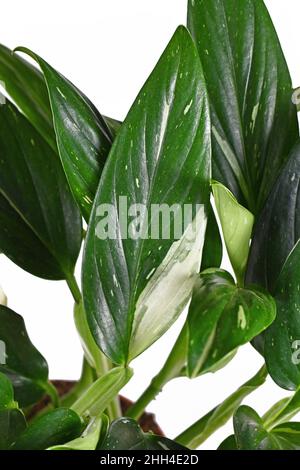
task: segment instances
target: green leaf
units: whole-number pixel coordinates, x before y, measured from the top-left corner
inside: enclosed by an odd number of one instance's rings
[[[238,347],[248,342],[259,333],[267,328],[275,318],[276,312],[275,302],[268,293],[254,288],[241,288],[235,285],[234,281],[230,274],[221,270],[208,270],[201,274],[195,286],[187,320],[188,328],[188,375],[194,377],[201,373],[207,372],[214,368]]]
[[[286,421],[290,421],[300,410],[300,389],[299,389],[290,397],[285,398],[276,403],[263,417],[263,421],[266,428],[269,429],[282,423]]]
[[[80,435],[82,428],[82,423],[78,415],[72,410],[65,408],[60,408],[43,415],[36,419],[18,438],[12,447],[12,450],[44,450],[51,446],[62,444],[76,438]]]
[[[121,418],[116,420],[111,424],[105,439],[101,446],[102,450],[163,450],[184,450],[184,447],[167,438],[148,433],[149,434],[143,432],[137,422],[132,419],[126,418]]]
[[[300,423],[284,423],[274,428],[269,433],[265,428],[262,420],[252,408],[245,406],[241,406],[237,411],[234,417],[234,426],[236,443],[239,450],[300,450]]]
[[[48,367],[44,358],[33,345],[30,340],[27,333],[23,318],[15,312],[4,306],[0,306],[0,340],[5,345],[6,363],[0,365],[0,371],[6,375],[12,383],[14,388],[15,398],[21,407],[24,407],[32,404],[39,400],[45,392],[45,387],[47,387],[48,373]]]
[[[16,50],[29,54],[39,65],[44,75],[49,94],[53,116],[54,125],[60,157],[72,192],[86,221],[88,221],[101,173],[112,143],[113,136],[105,120],[87,98],[69,81],[54,69],[38,55],[27,49],[20,47]]]
[[[230,189],[240,203],[256,215],[260,210],[287,157],[292,146],[298,138],[298,129],[296,108],[291,99],[293,91],[290,76],[276,32],[263,1],[259,0],[189,0],[188,15],[188,26],[196,43],[203,66],[210,99],[212,122],[213,164],[213,177]]]
[[[103,413],[107,407],[119,392],[128,382],[132,378],[133,372],[130,368],[119,367],[115,367],[95,381],[78,399],[71,407],[78,415],[85,417],[85,416],[94,417]]]
[[[246,209],[239,204],[231,192],[220,183],[214,182],[212,186],[213,193],[217,210],[221,224],[228,255],[235,273],[238,281],[243,285],[245,271],[248,258],[250,242],[254,220],[253,215]]]
[[[214,214],[213,208],[210,206],[208,213],[207,229],[206,231],[201,267],[201,271],[205,270],[212,267],[216,268],[220,267],[222,261],[223,251],[222,241],[219,230],[216,218]]]
[[[254,377],[253,377],[240,387],[220,404],[213,409],[176,438],[177,442],[192,449],[196,449],[217,430],[227,423],[227,422],[232,416],[235,411],[246,397],[253,392],[259,387],[264,384],[267,376],[267,371],[265,366],[263,366]]]
[[[0,164],[1,168],[0,177],[0,250],[21,267],[32,274],[48,279],[65,279],[72,275],[80,249],[82,236],[81,218],[70,192],[60,163],[53,151],[30,124],[10,102],[0,107]]]
[[[8,378],[4,374],[0,372],[0,411],[3,411],[3,409],[8,409],[17,408],[17,404],[14,400],[14,393],[12,384]]]
[[[248,264],[246,279],[248,283],[260,284],[271,292],[273,292],[280,273],[287,258],[293,249],[300,237],[300,220],[298,213],[300,202],[299,184],[300,182],[300,142],[298,142],[290,153],[289,159],[282,171],[275,185],[255,226]]]
[[[180,27],[176,32],[151,75],[139,94],[118,134],[100,182],[90,221],[83,261],[83,298],[90,327],[97,343],[115,364],[125,364],[145,350],[165,332],[181,313],[190,296],[196,274],[199,272],[206,225],[206,212],[209,202],[210,156],[209,118],[207,96],[200,62],[191,38],[184,28]],[[155,203],[157,208],[163,204],[170,209],[176,204],[170,223],[163,226],[163,230],[172,228],[186,204],[191,204],[193,220],[186,224],[180,220],[180,238],[170,229],[171,234],[153,233],[160,227],[153,213]],[[107,217],[99,219],[102,209],[108,205],[113,211],[122,212],[121,220],[117,216],[111,236],[106,237],[102,230],[106,224]],[[124,199],[129,209],[134,209],[139,220],[130,218],[124,206]],[[129,221],[128,232],[124,226]]]
[[[52,114],[46,85],[41,72],[21,57],[15,54],[11,50],[0,44],[0,79],[5,86],[5,90],[21,110],[38,132],[56,153],[57,151],[56,139],[53,124]]]
[[[57,445],[49,448],[46,450],[95,450],[98,444],[101,434],[103,427],[108,427],[108,419],[105,415],[101,415],[103,416],[92,418],[87,427],[81,436],[73,440],[62,445]]]
[[[235,437],[234,435],[230,435],[221,443],[217,450],[238,450],[237,447]]]
[[[265,343],[264,352],[267,365],[270,374],[274,381],[281,387],[290,390],[296,390],[300,385],[300,357],[299,350],[300,344],[299,340],[300,336],[300,298],[299,294],[300,286],[300,273],[299,269],[300,257],[300,240],[296,245],[284,265],[275,288],[275,296],[277,307],[277,316],[275,321],[267,331],[265,335]]]
[[[11,446],[16,440],[19,436],[26,428],[26,422],[25,418],[23,414],[20,410],[16,409],[8,409],[0,411],[0,450],[8,450]]]

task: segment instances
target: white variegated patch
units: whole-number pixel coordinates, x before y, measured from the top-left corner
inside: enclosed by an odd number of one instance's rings
[[[182,312],[184,308],[190,299],[193,287],[200,268],[206,228],[207,223],[207,219],[204,206],[201,206],[196,215],[192,223],[189,224],[181,238],[172,244],[167,254],[150,279],[147,285],[141,294],[138,300],[135,313],[129,354],[129,358],[132,359],[140,354],[154,342],[169,328]]]
[[[5,305],[6,307],[7,303],[7,298],[1,287],[0,288],[0,305]]]

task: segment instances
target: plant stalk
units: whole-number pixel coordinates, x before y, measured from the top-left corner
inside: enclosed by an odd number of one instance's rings
[[[187,331],[186,326],[184,326],[172,350],[160,372],[153,378],[150,384],[140,397],[128,410],[126,414],[129,417],[138,420],[144,412],[149,403],[154,400],[168,382],[180,375],[185,365],[186,361],[187,337]]]

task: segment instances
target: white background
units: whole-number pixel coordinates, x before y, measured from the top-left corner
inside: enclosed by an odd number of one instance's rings
[[[102,113],[123,120],[137,93],[153,67],[178,24],[184,24],[186,16],[186,0],[47,0],[11,0],[1,3],[0,10],[1,15],[0,42],[12,48],[21,45],[26,46],[38,53],[85,92]],[[8,296],[10,306],[24,316],[32,340],[48,360],[51,378],[75,379],[79,376],[81,364],[81,351],[72,320],[72,299],[65,284],[61,282],[48,282],[32,277],[1,256],[0,263],[0,283]],[[224,398],[257,371],[262,362],[259,356],[249,345],[241,349],[236,357],[224,370],[194,380],[178,379],[170,383],[150,408],[157,416],[159,423],[169,437],[174,437]],[[276,27],[289,65],[295,87],[300,85],[300,31],[299,27],[300,5],[298,0],[267,0],[267,4]],[[133,399],[137,398],[160,367],[172,345],[183,322],[181,318],[170,332],[133,363],[135,376],[122,393]],[[270,381],[247,399],[245,403],[254,406],[260,414],[286,393]],[[205,443],[203,449],[213,449],[232,431],[229,423]]]

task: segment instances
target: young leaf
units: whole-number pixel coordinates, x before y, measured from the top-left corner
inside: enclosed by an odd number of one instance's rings
[[[48,378],[48,367],[46,361],[33,345],[28,336],[22,317],[5,306],[0,306],[0,339],[5,346],[6,364],[0,364],[0,371],[6,375],[12,383],[14,388],[15,397],[21,407],[29,406],[39,400],[44,393]]]
[[[196,449],[207,439],[230,419],[235,411],[246,397],[253,392],[259,387],[264,384],[267,376],[267,371],[265,366],[263,366],[256,375],[240,387],[231,395],[220,404],[213,409],[176,438],[176,442],[186,446],[192,449]]]
[[[273,292],[280,273],[285,262],[300,237],[300,219],[298,215],[300,204],[300,195],[299,191],[300,175],[300,142],[298,142],[290,153],[289,159],[282,171],[275,185],[255,226],[248,263],[246,279],[247,283],[251,283],[260,284],[271,292]]]
[[[21,110],[38,132],[46,141],[49,144],[53,151],[57,152],[56,138],[53,125],[52,114],[46,85],[43,77],[40,71],[34,67],[28,62],[3,45],[0,45],[0,79],[5,87],[5,90]]]
[[[10,381],[4,374],[0,372],[0,411],[3,411],[3,409],[8,409],[17,408],[17,404],[14,400],[14,394],[13,387]]]
[[[18,409],[8,409],[0,411],[0,450],[9,450],[11,446],[16,440],[19,436],[26,428],[26,421],[24,416],[22,412]]]
[[[188,330],[188,373],[192,378],[200,373],[207,372],[216,366],[238,347],[248,342],[259,333],[267,328],[275,318],[276,312],[275,302],[267,292],[252,288],[238,288],[230,274],[221,270],[209,270],[201,274],[195,286],[187,320]]]
[[[300,307],[300,273],[299,269],[300,257],[300,240],[298,242],[285,263],[279,277],[275,290],[275,296],[277,307],[277,315],[275,321],[267,331],[265,335],[265,343],[264,352],[267,365],[270,375],[277,384],[283,388],[290,390],[296,390],[300,385],[300,361],[299,357],[300,319],[299,311]]]
[[[269,429],[286,421],[290,421],[296,414],[300,412],[300,389],[299,389],[290,397],[285,398],[276,403],[263,417],[264,424],[267,429]]]
[[[119,132],[102,176],[91,216],[83,262],[83,292],[85,308],[91,329],[97,343],[116,364],[125,364],[138,355],[161,336],[178,317],[190,296],[196,274],[199,272],[206,225],[206,212],[209,200],[210,156],[209,115],[206,91],[200,62],[191,38],[184,28],[180,26],[137,98]],[[191,204],[193,220],[186,225],[180,221],[181,233],[180,238],[173,233],[162,235],[153,233],[159,226],[150,215],[150,210],[162,206],[176,213],[171,214],[171,223],[181,215],[185,204]],[[115,217],[112,237],[101,232],[105,219],[99,219],[102,209],[108,205],[115,213],[122,212],[121,218]],[[122,204],[125,198],[128,210],[137,210],[140,230],[135,224],[136,220],[130,222],[128,233],[124,226],[128,220],[128,213]]]
[[[20,47],[16,50],[29,54],[38,63],[44,75],[50,98],[58,149],[65,173],[74,196],[86,221],[88,222],[93,202],[103,167],[112,144],[113,136],[105,120],[90,102],[73,84],[60,74],[38,55],[27,49]]]
[[[203,66],[210,99],[212,122],[213,164],[213,177],[230,189],[240,203],[256,215],[260,210],[292,146],[298,138],[298,129],[296,107],[292,102],[292,87],[290,75],[273,25],[263,1],[259,0],[189,0],[188,15],[188,26],[195,40]]]
[[[15,450],[44,450],[51,446],[62,444],[76,438],[80,435],[82,428],[82,422],[78,415],[72,410],[65,408],[59,408],[39,417],[31,424],[27,428],[17,439],[10,449]]]
[[[237,411],[234,417],[234,423],[235,437],[238,450],[300,450],[300,423],[285,423],[275,427],[269,433],[265,428],[262,420],[252,408],[245,406],[241,406]]]
[[[111,424],[106,437],[104,441],[101,445],[101,450],[165,450],[183,450],[186,448],[179,444],[164,437],[154,435],[154,434],[148,434],[143,432],[137,422],[132,419],[126,418],[120,418]]]
[[[103,416],[92,418],[87,427],[81,436],[73,440],[62,445],[57,445],[49,448],[46,450],[95,450],[97,446],[102,432],[102,428],[108,428],[108,419],[105,415],[101,415]]]
[[[245,271],[248,258],[250,242],[254,220],[253,215],[246,209],[239,204],[231,192],[221,184],[214,182],[212,188],[216,206],[222,228],[226,246],[230,260],[238,281],[243,285]]]
[[[0,107],[0,164],[1,168],[0,177],[0,250],[21,267],[32,274],[48,279],[66,279],[73,274],[74,269],[81,245],[82,231],[80,215],[71,195],[60,163],[53,151],[26,119],[10,102]]]
[[[219,268],[221,264],[222,260],[223,252],[222,240],[220,234],[217,221],[212,207],[210,206],[208,210],[208,215],[207,226],[203,251],[201,266],[201,271],[214,267],[215,268]]]
[[[129,368],[119,367],[115,367],[95,381],[78,399],[71,407],[78,415],[83,416],[95,417],[103,413],[107,407],[119,392],[127,383],[131,378],[134,372]]]

